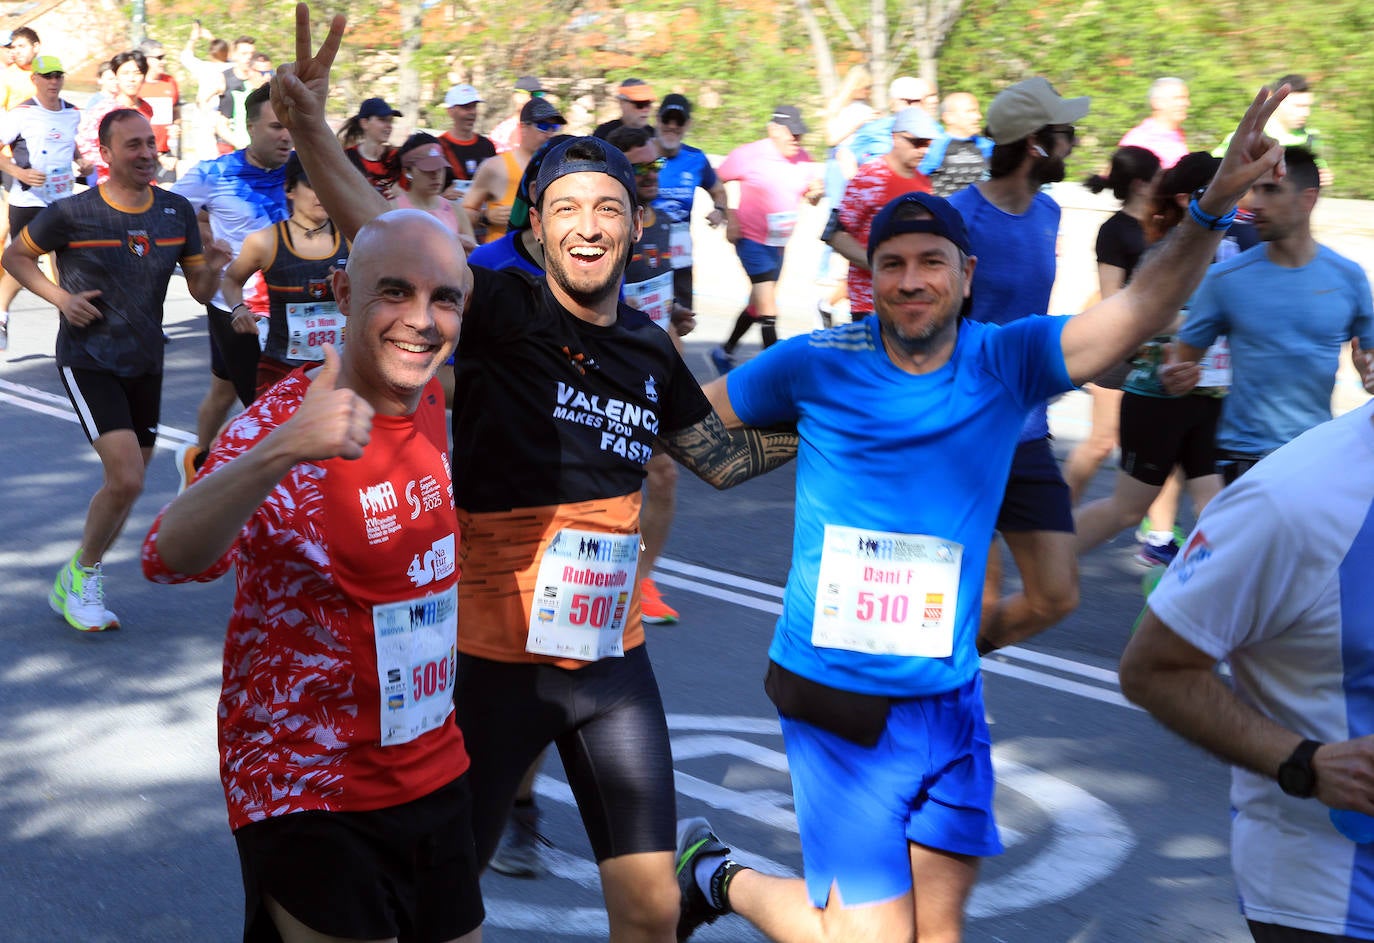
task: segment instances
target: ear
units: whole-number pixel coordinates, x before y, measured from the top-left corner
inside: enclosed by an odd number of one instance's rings
[[[351,300],[351,288],[346,269],[335,269],[331,274],[332,289],[336,305],[341,314],[348,319]]]

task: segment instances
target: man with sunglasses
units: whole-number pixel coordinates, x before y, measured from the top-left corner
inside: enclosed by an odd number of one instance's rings
[[[837,209],[838,227],[826,242],[850,262],[847,285],[852,319],[857,322],[873,312],[872,278],[866,249],[873,219],[882,207],[906,192],[931,192],[931,179],[917,169],[940,131],[937,124],[924,109],[912,106],[898,112],[893,122],[892,149],[886,154],[860,167],[848,183]]]
[[[700,188],[707,191],[715,205],[706,220],[714,227],[725,223],[726,192],[704,152],[683,142],[691,123],[691,104],[684,95],[673,93],[664,97],[659,113],[658,148],[665,161],[658,180],[658,195],[653,204],[654,211],[665,215],[671,226],[671,258],[676,303],[687,309],[693,308],[693,266],[691,220],[696,190]]]
[[[647,128],[651,135],[657,132],[649,122],[655,100],[652,86],[639,78],[627,78],[617,89],[617,101],[621,110],[621,117],[601,124],[593,130],[593,136],[604,139],[615,129],[623,126],[633,128]]]
[[[81,111],[61,97],[65,76],[62,64],[56,56],[43,55],[35,58],[32,64],[34,94],[0,117],[0,143],[9,147],[9,154],[0,153],[0,169],[13,180],[8,195],[9,231],[17,236],[47,205],[74,194],[73,162],[78,161],[75,140]],[[6,271],[0,278],[0,351],[8,346],[8,310],[20,287],[18,281]],[[91,169],[90,163],[80,158],[79,170],[82,175]]]
[[[562,132],[567,121],[551,103],[541,97],[532,97],[521,110],[518,147],[486,161],[479,167],[462,201],[462,206],[469,214],[482,243],[493,242],[506,234],[520,179],[533,154],[552,136]]]
[[[994,142],[988,178],[952,195],[949,201],[963,216],[977,261],[968,318],[1000,325],[1047,312],[1056,272],[1056,246],[1061,210],[1042,187],[1065,179],[1065,160],[1074,147],[1075,123],[1088,115],[1089,97],[1065,99],[1041,76],[1009,86],[996,96],[987,112],[987,131]],[[1070,614],[1078,605],[1078,577],[1071,498],[1051,448],[1046,402],[1032,409],[1021,432],[997,524],[1022,576],[1023,591],[1000,598],[1000,552],[989,554],[979,648],[984,652],[1034,635]]]

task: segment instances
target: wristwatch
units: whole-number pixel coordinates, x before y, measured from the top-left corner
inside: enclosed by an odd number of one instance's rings
[[[1288,758],[1280,766],[1277,773],[1277,781],[1284,793],[1299,798],[1311,798],[1315,792],[1317,781],[1316,774],[1312,767],[1312,761],[1315,751],[1325,744],[1312,740],[1303,740]]]

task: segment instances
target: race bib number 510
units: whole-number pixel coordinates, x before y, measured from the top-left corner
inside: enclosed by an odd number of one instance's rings
[[[963,545],[937,537],[865,530],[826,524],[813,621],[812,641],[815,646],[875,654],[942,658],[952,654]]]

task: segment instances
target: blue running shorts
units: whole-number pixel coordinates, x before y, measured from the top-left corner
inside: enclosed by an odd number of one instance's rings
[[[774,282],[779,279],[783,261],[784,248],[771,246],[741,237],[735,244],[737,255],[752,283]]]
[[[814,906],[824,908],[834,885],[846,907],[898,898],[912,889],[909,842],[950,853],[982,857],[1003,852],[992,812],[995,784],[990,754],[990,738],[984,715],[980,675],[961,688],[934,696],[893,700],[886,727],[877,744],[869,749],[797,719],[780,717],[792,781],[808,894]]]

